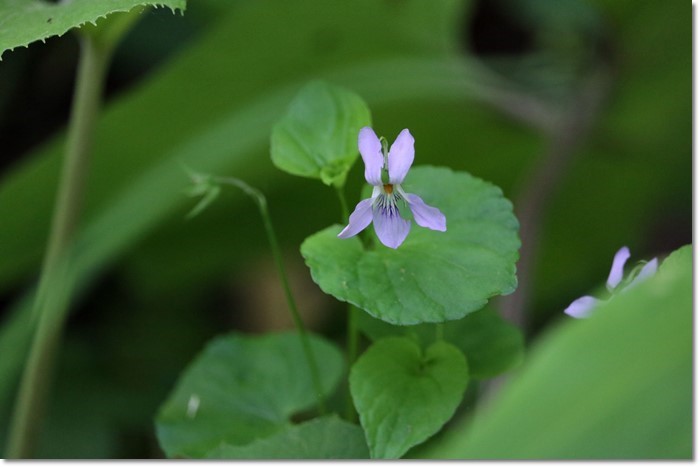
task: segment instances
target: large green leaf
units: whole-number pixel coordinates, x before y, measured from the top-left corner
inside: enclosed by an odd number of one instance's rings
[[[288,426],[281,431],[267,438],[259,439],[245,446],[222,445],[210,452],[207,457],[211,459],[361,459],[369,458],[368,448],[362,430],[359,426],[344,421],[335,416],[328,416],[309,421],[295,426]]]
[[[436,342],[423,353],[417,343],[407,338],[391,337],[377,341],[365,352],[351,369],[350,388],[369,445],[371,458],[399,458],[411,447],[424,441],[439,430],[452,416],[461,401],[468,382],[468,370],[465,358],[457,348],[445,342]]]
[[[513,381],[493,403],[443,442],[436,445],[428,455],[452,458],[547,459],[690,459],[693,451],[692,424],[693,403],[692,392],[692,317],[692,252],[686,247],[667,258],[656,276],[599,306],[591,318],[584,320],[570,320],[554,332],[533,351],[531,359],[517,379]]]
[[[363,333],[374,341],[389,336],[406,336],[415,338],[425,347],[435,340],[436,333],[441,332],[444,339],[461,350],[467,358],[470,377],[480,379],[492,377],[512,368],[522,361],[524,349],[524,342],[522,334],[517,328],[503,319],[489,306],[469,314],[461,319],[444,323],[442,330],[437,330],[434,324],[422,324],[410,326],[396,326],[374,318],[363,312],[358,318],[359,326]]]
[[[112,13],[129,11],[136,7],[145,5],[166,6],[173,10],[185,10],[186,0],[75,0],[59,2],[52,2],[37,0],[0,0],[0,56],[6,51],[57,35],[62,35],[72,28],[79,27],[87,23],[96,23],[98,19],[103,18]]]
[[[322,82],[316,81],[304,87],[291,103],[286,115],[273,129],[271,140],[271,154],[274,164],[279,168],[292,174],[319,179],[328,185],[343,186],[348,172],[359,155],[357,141],[359,131],[362,127],[371,125],[371,114],[361,97],[345,89]]]
[[[185,371],[173,392],[157,414],[156,427],[160,445],[169,457],[202,457],[223,443],[234,445],[245,445],[258,438],[271,435],[287,426],[291,416],[312,406],[317,399],[308,367],[298,334],[285,333],[251,337],[235,334],[213,340],[203,352]],[[320,373],[325,396],[329,395],[340,379],[343,369],[343,357],[336,348],[320,338],[311,336],[312,348]]]
[[[511,204],[504,198],[500,189],[468,174],[435,167],[416,167],[410,171],[403,186],[407,192],[419,194],[429,205],[439,208],[447,217],[447,232],[439,232],[414,226],[404,243],[396,251],[376,243],[374,249],[366,249],[358,238],[338,239],[339,226],[332,226],[308,238],[301,246],[301,251],[315,281],[323,291],[363,309],[373,316],[393,324],[407,325],[428,322],[441,322],[460,318],[483,307],[491,296],[513,292],[516,286],[515,267],[520,244],[517,234],[518,223],[513,214]]]

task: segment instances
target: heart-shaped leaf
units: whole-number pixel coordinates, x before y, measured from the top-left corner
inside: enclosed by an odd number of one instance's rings
[[[234,446],[225,444],[215,449],[206,456],[211,459],[365,459],[369,458],[368,448],[362,430],[359,426],[344,421],[335,416],[322,417],[294,426],[290,426],[279,432],[267,438],[256,440],[245,446]]]
[[[488,306],[459,320],[446,322],[442,330],[443,338],[461,350],[467,358],[470,377],[480,379],[493,377],[514,367],[522,361],[524,346],[522,333],[514,326],[503,319],[491,307]],[[358,320],[360,328],[364,334],[374,341],[389,336],[401,336],[414,337],[425,346],[434,341],[436,334],[436,325],[427,323],[409,326],[396,326],[374,318],[367,314],[361,313]]]
[[[370,111],[364,101],[357,95],[343,88],[319,81],[315,81],[304,87],[291,103],[287,114],[273,129],[271,140],[271,155],[273,162],[278,168],[294,175],[319,179],[327,185],[343,186],[346,176],[359,154],[358,147],[358,136],[360,128],[371,125]]]
[[[301,252],[311,270],[312,278],[323,291],[363,309],[373,316],[393,324],[406,325],[459,319],[485,305],[489,297],[512,292],[516,286],[515,268],[520,242],[517,234],[518,224],[509,201],[504,198],[499,188],[463,172],[454,172],[447,168],[417,167],[410,171],[403,186],[406,192],[418,194],[430,205],[439,208],[447,218],[447,232],[438,232],[414,226],[404,243],[395,251],[376,242],[373,249],[366,249],[358,238],[337,239],[341,226],[332,226],[307,238],[301,246]]]
[[[292,414],[310,408],[317,401],[309,369],[298,335],[293,332],[260,336],[248,336],[233,334],[213,340],[182,375],[174,391],[160,409],[156,422],[157,434],[161,447],[169,457],[201,457],[222,444],[245,445],[258,438],[269,436],[288,426]],[[319,370],[325,395],[329,395],[337,384],[343,371],[343,357],[335,347],[319,337],[310,336],[311,345]]]
[[[378,340],[361,356],[351,370],[350,379],[350,388],[370,450],[371,458],[399,458],[411,447],[424,441],[434,434],[451,418],[462,399],[468,380],[467,362],[460,350],[445,342],[436,342],[423,353],[417,343],[409,338],[392,338]]]

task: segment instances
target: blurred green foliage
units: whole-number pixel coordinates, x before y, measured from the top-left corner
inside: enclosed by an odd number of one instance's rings
[[[282,116],[293,95],[309,80],[322,78],[360,94],[371,107],[375,129],[389,136],[408,126],[421,145],[421,162],[464,170],[500,186],[514,202],[549,144],[541,122],[557,121],[589,69],[602,63],[608,85],[606,96],[568,169],[557,175],[560,187],[544,214],[531,305],[532,339],[573,299],[600,283],[607,271],[612,253],[625,243],[643,258],[666,252],[690,240],[691,182],[691,18],[681,4],[603,0],[554,2],[515,0],[498,2],[511,19],[534,37],[525,53],[476,54],[473,44],[484,2],[396,0],[350,2],[310,0],[264,2],[211,0],[190,3],[185,17],[148,15],[116,54],[125,67],[158,52],[169,58],[127,89],[110,98],[98,124],[83,227],[75,246],[76,274],[82,290],[75,319],[69,322],[49,415],[38,455],[46,457],[161,457],[153,437],[152,418],[180,372],[206,340],[233,327],[246,328],[253,312],[239,295],[251,285],[250,271],[263,262],[267,248],[254,206],[239,194],[222,194],[221,200],[192,222],[182,220],[192,204],[182,193],[188,182],[181,163],[200,171],[240,177],[265,191],[283,246],[299,265],[298,246],[305,237],[339,219],[337,202],[326,187],[276,171],[268,155],[272,124]],[[0,339],[0,420],[5,420],[29,340],[28,299],[45,244],[64,137],[60,134],[11,165],[0,179],[0,291],[14,303],[3,315]],[[324,302],[322,324],[332,333],[344,318],[343,309]],[[364,181],[358,164],[348,175],[347,192],[359,194]],[[4,54],[0,74],[6,80],[23,80],[22,72],[3,73],[19,50]],[[185,44],[163,44],[158,30],[178,31]],[[648,399],[660,406],[688,395],[670,392]],[[279,286],[274,282],[265,284],[262,295]],[[73,41],[69,35],[52,41]]]
[[[488,306],[471,313],[461,319],[444,323],[442,327],[443,339],[459,348],[467,358],[470,378],[482,379],[494,377],[518,365],[522,361],[524,349],[523,335],[517,328],[500,317],[492,307]],[[372,342],[388,336],[408,336],[425,348],[436,340],[436,328],[434,324],[428,323],[411,326],[394,326],[378,319],[373,318],[368,314],[362,313],[359,318],[359,328]]]
[[[245,446],[223,445],[209,454],[207,458],[214,459],[341,459],[368,459],[369,455],[363,431],[359,426],[340,419],[336,416],[324,416],[295,426],[291,426],[269,438],[257,440]]]
[[[591,319],[569,322],[547,335],[533,351],[530,361],[507,389],[476,417],[450,433],[443,442],[433,446],[432,454],[449,458],[526,459],[691,459],[693,451],[692,426],[692,346],[692,249],[688,246],[673,253],[661,266],[658,274],[598,307]]]

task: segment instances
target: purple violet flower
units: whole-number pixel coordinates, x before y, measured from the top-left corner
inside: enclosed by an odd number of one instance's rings
[[[439,209],[429,206],[417,195],[405,192],[401,186],[414,159],[414,139],[407,128],[402,130],[387,153],[386,140],[381,141],[370,127],[365,127],[360,130],[358,138],[358,146],[365,165],[365,179],[374,187],[371,198],[360,201],[350,216],[348,225],[338,234],[338,238],[349,238],[364,230],[373,220],[375,231],[381,243],[396,250],[403,242],[411,229],[410,214],[419,226],[439,231],[446,231],[446,218]]]
[[[610,293],[620,293],[625,291],[638,284],[647,278],[655,274],[658,266],[658,260],[655,258],[645,264],[629,283],[620,288],[619,291],[616,290],[622,281],[624,265],[631,255],[628,248],[624,245],[615,255],[611,269],[607,280],[606,287]],[[575,318],[586,318],[590,316],[594,307],[607,300],[601,300],[591,296],[582,296],[571,303],[563,312]],[[630,279],[634,272],[627,278]]]

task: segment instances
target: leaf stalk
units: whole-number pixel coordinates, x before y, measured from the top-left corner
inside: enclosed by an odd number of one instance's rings
[[[10,427],[7,452],[7,459],[31,458],[36,438],[40,428],[52,377],[53,367],[69,305],[72,288],[69,271],[69,252],[80,215],[94,129],[99,109],[104,81],[110,57],[110,49],[98,46],[93,38],[88,35],[81,37],[81,50],[68,130],[67,143],[45,258],[42,265],[37,293],[33,307],[33,317],[35,329],[28,359],[22,375]]]
[[[289,308],[300,338],[303,350],[307,359],[312,380],[317,396],[317,405],[319,413],[323,415],[327,412],[320,375],[315,357],[312,350],[306,329],[293,296],[283,261],[282,255],[269,212],[266,199],[262,192],[252,187],[241,180],[231,177],[220,177],[214,176],[210,179],[216,183],[233,186],[238,188],[253,199],[258,207],[263,220],[264,226]]]

